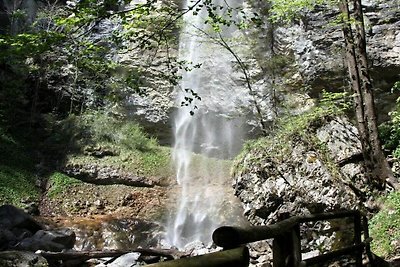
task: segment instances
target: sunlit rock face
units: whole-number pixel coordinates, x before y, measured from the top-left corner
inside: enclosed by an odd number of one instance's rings
[[[285,51],[292,54],[294,59],[292,72],[285,81],[290,86],[309,85],[308,94],[312,97],[317,98],[323,88],[329,91],[337,91],[347,85],[347,64],[344,59],[345,57],[343,36],[340,25],[333,23],[339,12],[335,6],[331,7],[317,7],[314,11],[303,14],[302,18],[289,26],[278,27],[274,30],[277,46],[277,51]],[[367,0],[363,2],[365,23],[367,38],[367,50],[372,72],[374,87],[377,96],[379,108],[385,115],[391,106],[388,102],[394,100],[387,95],[394,82],[399,80],[400,62],[400,21],[399,8],[400,0],[388,1]]]
[[[237,159],[234,168],[233,186],[236,194],[242,201],[247,219],[254,225],[269,225],[291,216],[298,216],[331,211],[363,209],[361,200],[372,190],[367,188],[367,181],[362,168],[362,157],[357,157],[361,152],[361,145],[359,141],[357,130],[347,118],[337,118],[327,117],[316,120],[303,134],[292,134],[290,138],[282,144],[282,140],[276,140],[265,145],[254,147],[243,154]],[[342,221],[320,221],[301,225],[302,240],[302,247],[303,257],[315,256],[333,248],[339,244],[343,246],[347,240],[343,240],[337,233],[321,235],[321,230],[335,227],[335,223],[346,224]],[[266,263],[270,260],[259,257],[257,261]]]
[[[244,204],[246,217],[254,224],[270,224],[286,216],[301,215],[324,212],[332,210],[351,209],[356,208],[358,204],[357,196],[348,184],[354,184],[360,192],[363,191],[364,178],[360,164],[345,161],[361,153],[361,147],[358,138],[357,130],[347,119],[341,118],[323,120],[324,124],[315,129],[311,129],[307,134],[316,136],[319,143],[327,149],[327,154],[300,136],[294,137],[285,146],[283,154],[278,154],[274,149],[274,145],[264,149],[252,149],[236,163],[236,172],[234,178],[235,193]],[[333,172],[329,162],[345,162],[338,172]]]
[[[328,7],[317,7],[314,11],[303,14],[302,19],[285,26],[272,26],[268,21],[267,6],[264,2],[247,0],[242,4],[245,13],[250,14],[254,11],[262,15],[263,23],[259,28],[253,28],[242,30],[236,30],[233,34],[235,40],[229,40],[232,48],[242,59],[247,64],[252,83],[254,93],[266,121],[273,121],[281,111],[283,100],[288,102],[294,113],[300,112],[309,105],[310,99],[319,97],[322,89],[330,91],[342,90],[347,84],[347,66],[345,60],[343,36],[339,25],[333,23],[339,12],[335,6]],[[367,42],[368,56],[370,60],[373,80],[380,112],[379,116],[383,118],[391,106],[387,104],[394,99],[388,93],[393,83],[399,79],[398,74],[400,70],[400,41],[399,0],[389,1],[368,0],[363,1],[367,34]],[[152,78],[146,88],[148,95],[143,97],[132,96],[133,111],[143,122],[147,122],[151,129],[159,129],[163,136],[164,144],[173,139],[169,136],[171,121],[167,122],[180,103],[174,102],[173,88],[164,81],[157,81]],[[211,63],[202,65],[203,72],[202,81],[209,86],[222,97],[227,97],[223,93],[223,86],[213,80],[213,73],[219,72],[220,61],[226,59],[234,61],[229,55],[223,54],[216,56],[203,57],[203,61]],[[253,107],[243,105],[242,113],[248,113],[247,122],[250,130],[259,126]],[[242,81],[243,99],[248,92],[241,71],[236,67],[230,74],[234,81]],[[164,55],[160,54],[160,58],[156,58],[154,65],[162,71],[161,57]],[[215,101],[212,96],[202,95],[202,101]],[[281,61],[277,63],[273,56],[281,56]],[[291,94],[289,90],[295,90],[296,94]],[[177,55],[178,45],[173,55]],[[300,93],[298,88],[304,88]],[[218,105],[223,102],[214,102]],[[127,56],[131,60],[135,58]]]

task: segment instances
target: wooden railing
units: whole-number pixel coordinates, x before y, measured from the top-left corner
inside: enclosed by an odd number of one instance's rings
[[[175,267],[180,266],[191,267],[195,266],[212,267],[237,266],[237,267],[248,266],[249,262],[249,254],[245,244],[268,239],[273,239],[273,267],[281,267],[320,266],[325,263],[345,255],[352,256],[355,260],[355,266],[359,267],[362,266],[362,257],[364,250],[372,263],[372,256],[369,248],[370,238],[368,232],[368,226],[366,218],[362,216],[359,211],[343,211],[291,217],[275,224],[267,226],[254,226],[245,228],[232,226],[223,226],[215,230],[212,237],[215,244],[223,248],[223,251],[199,256],[171,261],[167,261],[155,264],[148,265],[154,267]],[[349,246],[314,257],[303,260],[301,252],[300,224],[303,223],[335,219],[352,218],[353,222],[353,244]],[[362,233],[364,233],[364,238],[362,241]]]

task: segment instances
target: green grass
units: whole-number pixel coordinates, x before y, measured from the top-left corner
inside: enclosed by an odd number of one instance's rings
[[[36,178],[34,172],[33,160],[25,146],[15,140],[5,133],[1,133],[0,138],[0,145],[1,149],[0,158],[0,205],[5,204],[11,204],[22,207],[22,201],[28,199],[28,198],[33,200],[38,198],[39,194],[39,190],[35,185]]]
[[[63,192],[69,188],[75,185],[84,183],[79,180],[68,176],[58,172],[54,172],[51,176],[50,174],[49,180],[48,182],[50,187],[47,193],[49,197],[54,198],[58,196]]]
[[[281,118],[277,123],[276,127],[269,136],[249,141],[245,144],[241,152],[236,158],[232,170],[232,174],[238,174],[243,171],[241,162],[246,158],[252,162],[252,164],[257,164],[263,161],[265,156],[267,150],[269,156],[274,159],[276,164],[285,161],[288,156],[292,153],[293,143],[303,143],[310,150],[318,152],[325,164],[330,170],[332,174],[338,175],[338,171],[336,165],[330,157],[326,144],[322,143],[316,136],[315,131],[326,122],[338,115],[343,114],[343,110],[335,107],[333,100],[324,100],[328,103],[323,103],[319,106],[315,107],[310,110],[296,116],[292,115]]]
[[[170,177],[173,173],[171,162],[170,149],[171,148],[158,146],[148,151],[142,151],[133,149],[129,149],[117,146],[113,146],[113,149],[120,151],[117,155],[98,158],[81,154],[74,154],[69,156],[68,162],[74,164],[95,164],[99,166],[111,166],[125,170],[137,175],[149,177]]]
[[[400,192],[393,192],[388,195],[386,199],[384,199],[384,205],[383,209],[372,218],[369,223],[370,227],[370,234],[373,239],[371,246],[372,251],[379,256],[386,258],[396,255],[400,252],[398,247],[396,251],[396,241],[397,243],[397,247],[400,239]]]
[[[52,137],[60,137],[55,140],[49,140],[50,144],[64,144],[64,147],[68,147],[67,152],[67,163],[78,164],[95,164],[99,166],[110,166],[128,171],[136,175],[165,177],[173,175],[170,160],[170,149],[166,147],[162,147],[158,145],[157,140],[148,135],[139,124],[126,118],[119,118],[115,115],[109,114],[102,112],[89,112],[79,116],[70,116],[64,120],[57,123]],[[106,148],[114,152],[114,156],[106,156],[98,159],[83,152],[97,147]]]

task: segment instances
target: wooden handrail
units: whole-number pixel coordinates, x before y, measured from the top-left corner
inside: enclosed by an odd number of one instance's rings
[[[301,223],[324,220],[344,218],[347,217],[356,217],[360,216],[359,211],[340,211],[338,212],[331,212],[301,216],[294,216],[271,225],[265,226],[252,226],[248,227],[224,226],[218,228],[213,232],[212,239],[216,245],[226,248],[232,248],[244,244],[277,237],[283,234],[291,231],[294,226]]]
[[[225,248],[229,248],[236,247],[243,244],[250,243],[258,241],[276,237],[290,231],[298,222],[298,217],[292,217],[272,225],[266,226],[253,226],[245,228],[241,227],[229,226],[223,226],[216,229],[213,233],[212,238],[215,244]]]
[[[308,266],[314,264],[320,264],[343,255],[354,254],[356,261],[356,266],[362,266],[362,252],[364,249],[368,250],[370,241],[367,235],[364,242],[361,241],[361,234],[362,230],[361,215],[359,211],[341,211],[337,212],[330,212],[300,216],[295,216],[284,220],[275,224],[266,226],[239,227],[233,226],[223,226],[215,230],[212,237],[215,244],[224,248],[231,248],[248,243],[274,238],[273,247],[273,259],[274,267],[301,266]],[[302,261],[300,249],[300,239],[299,224],[309,222],[334,219],[346,218],[347,217],[353,217],[354,225],[354,244],[350,246]]]

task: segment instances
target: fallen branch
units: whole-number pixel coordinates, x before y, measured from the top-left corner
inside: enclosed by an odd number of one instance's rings
[[[94,258],[117,257],[121,256],[128,253],[135,252],[141,253],[142,256],[159,256],[164,257],[171,260],[180,258],[184,256],[187,256],[186,253],[171,249],[151,249],[138,248],[130,250],[120,250],[98,251],[77,251],[55,252],[50,252],[40,251],[39,254],[45,258],[51,260],[78,260],[85,261]]]

